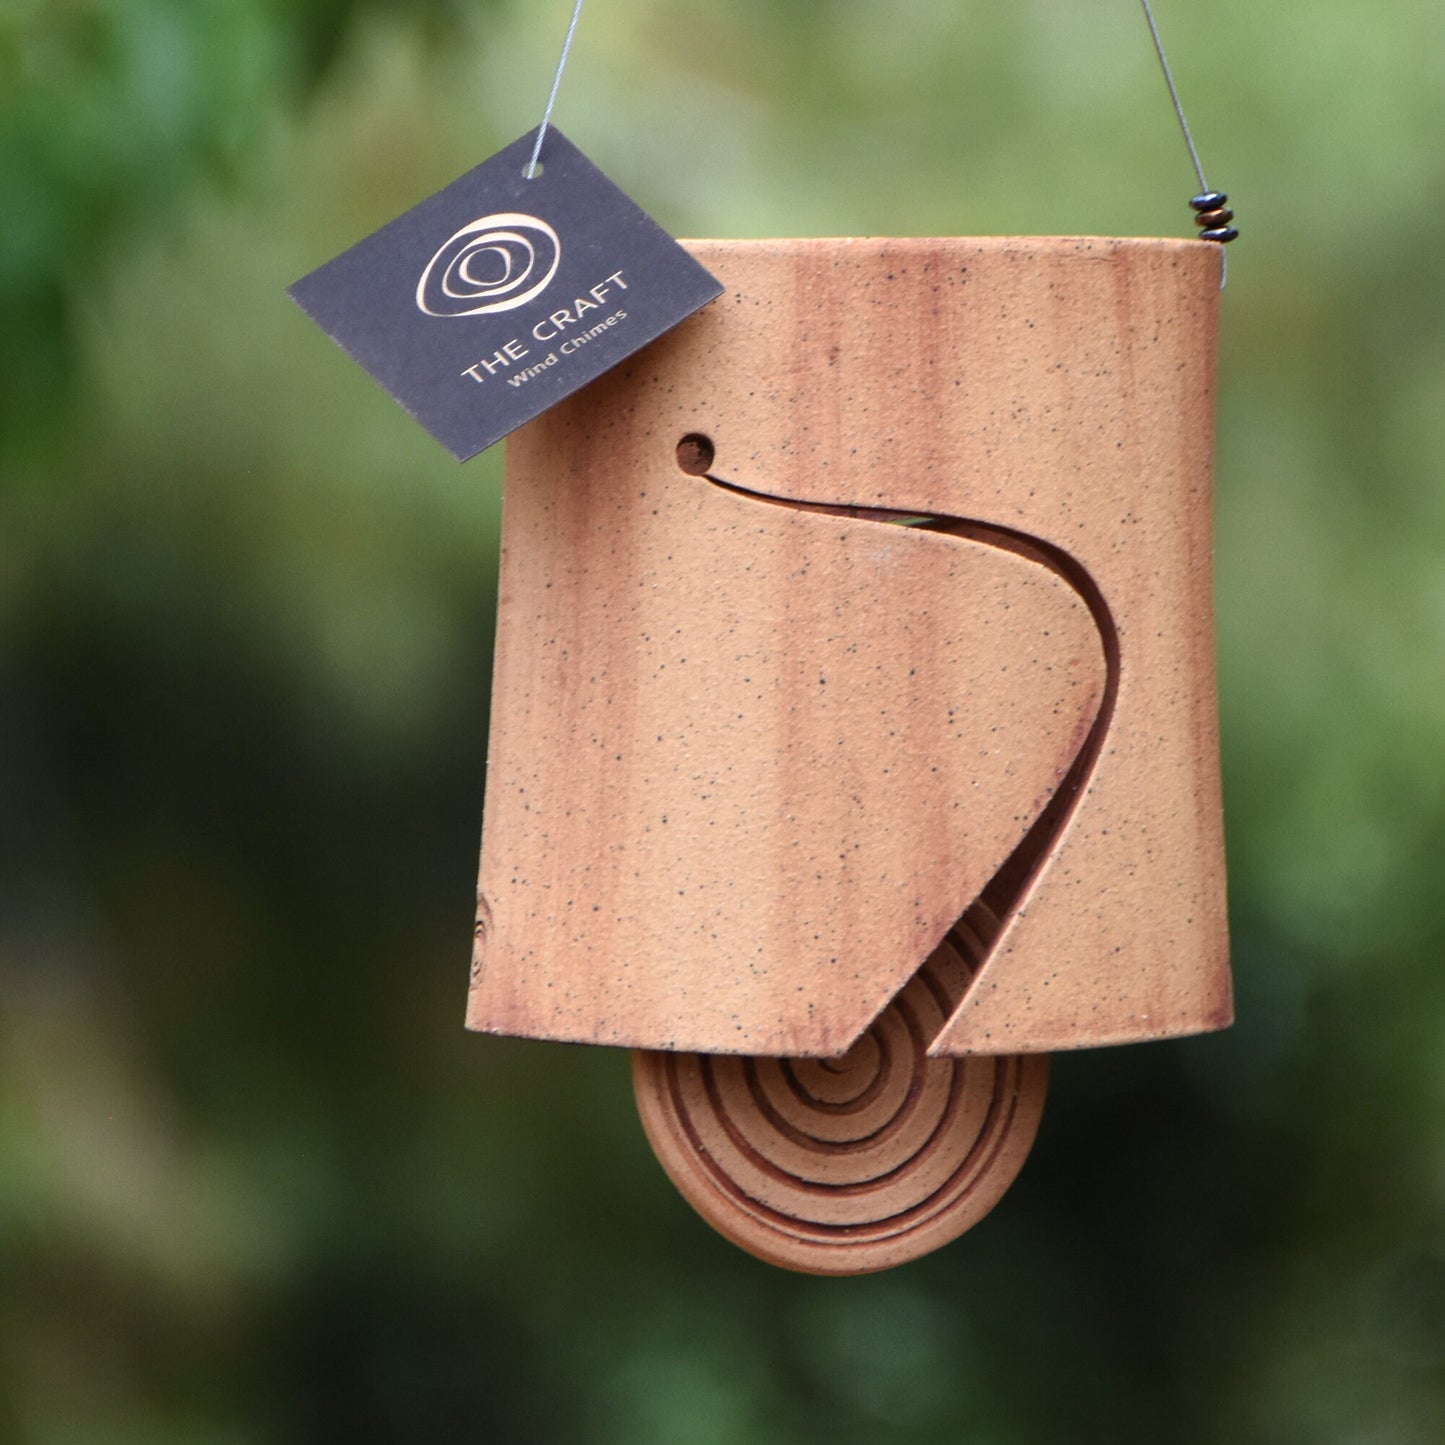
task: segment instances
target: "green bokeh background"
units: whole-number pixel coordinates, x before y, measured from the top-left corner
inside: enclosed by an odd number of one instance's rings
[[[769,1270],[714,1237],[664,1181],[635,1124],[623,1054],[468,1036],[460,1029],[482,797],[501,449],[459,469],[284,299],[284,286],[535,124],[570,7],[565,0],[0,0],[0,1442],[40,1445],[259,1445],[263,1442],[576,1442],[580,1445],[1014,1445],[1125,1440],[1273,1445],[1433,1445],[1445,1437],[1445,478],[1445,316],[1440,215],[1445,182],[1445,11],[1433,0],[1156,1],[1207,166],[1241,213],[1223,311],[1216,520],[1221,701],[1239,1024],[1224,1036],[1058,1057],[1039,1145],[1005,1203],[971,1235],[924,1261],[880,1277],[826,1282]],[[1186,233],[1193,179],[1133,0],[595,0],[585,11],[557,120],[605,170],[676,234]]]

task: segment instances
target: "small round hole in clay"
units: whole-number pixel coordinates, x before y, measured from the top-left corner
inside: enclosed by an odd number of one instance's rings
[[[701,434],[693,433],[685,436],[679,441],[676,452],[677,462],[681,470],[691,475],[700,476],[708,473],[714,461],[715,449],[711,439]]]

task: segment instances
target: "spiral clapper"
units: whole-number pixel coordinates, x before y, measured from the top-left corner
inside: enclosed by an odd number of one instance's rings
[[[1034,1139],[1046,1091],[1046,1055],[928,1058],[927,1049],[954,1010],[985,951],[977,930],[987,923],[977,907],[961,921],[858,1042],[841,1058],[811,1059],[635,1052],[633,1077],[640,1116],[654,1151],[675,1185],[707,1222],[740,1247],[773,1264],[815,1274],[848,1275],[884,1269],[927,1253],[962,1233],[989,1212],[1016,1176]]]

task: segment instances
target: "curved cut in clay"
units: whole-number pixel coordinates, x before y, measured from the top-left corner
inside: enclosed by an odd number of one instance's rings
[[[896,241],[696,242],[692,250],[730,289],[717,303],[512,438],[508,450],[498,637],[470,1026],[486,1031],[665,1050],[802,1057],[839,1055],[866,1032],[973,902],[985,899],[1003,926],[968,993],[931,1043],[934,1054],[1030,1052],[1197,1032],[1229,1022],[1209,583],[1212,376],[1219,255],[1196,242],[1071,240]],[[682,470],[677,445],[689,435],[711,443],[708,476]]]

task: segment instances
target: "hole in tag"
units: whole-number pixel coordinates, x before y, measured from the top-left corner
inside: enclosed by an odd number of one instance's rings
[[[712,466],[715,456],[715,449],[711,439],[697,432],[685,436],[679,441],[676,451],[677,463],[681,470],[690,475],[699,476],[706,475]]]

